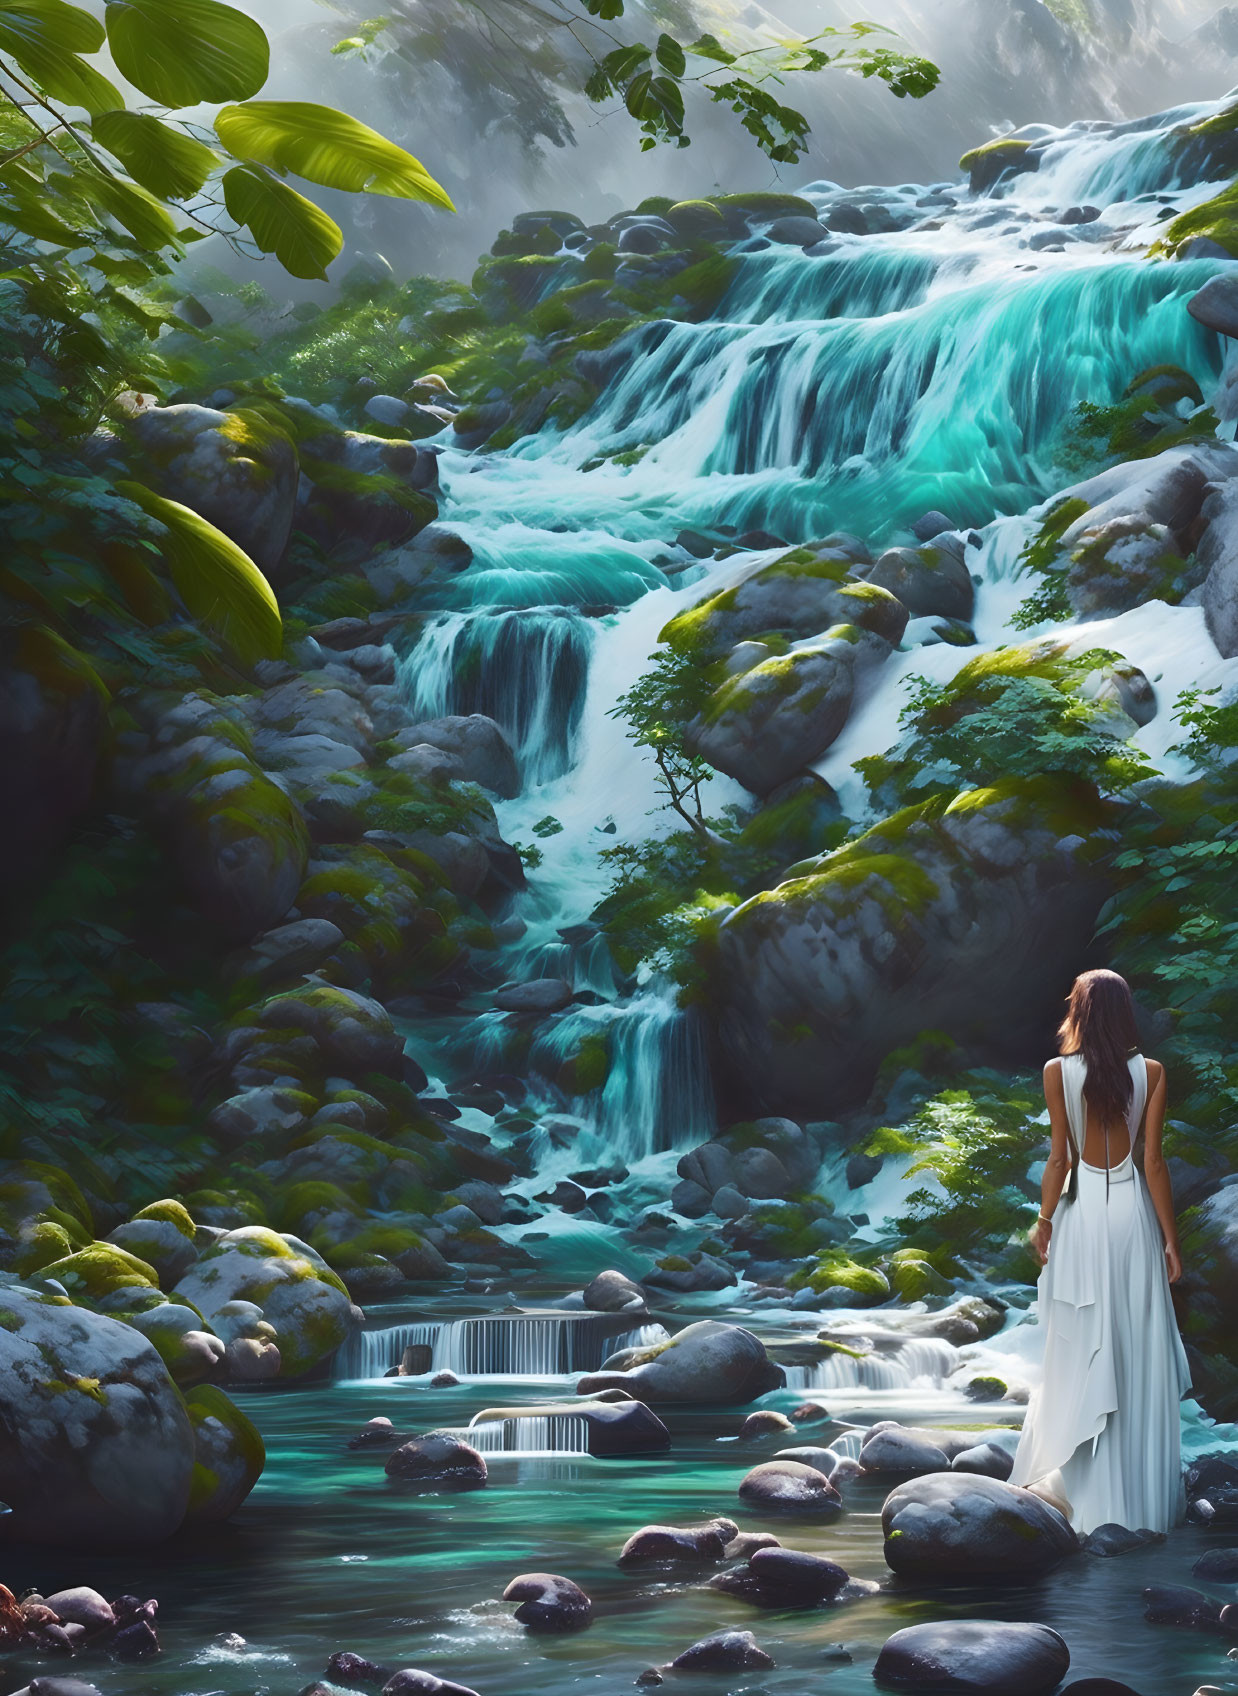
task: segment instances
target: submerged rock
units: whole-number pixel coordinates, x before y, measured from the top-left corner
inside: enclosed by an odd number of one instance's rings
[[[699,1321],[687,1327],[668,1341],[639,1351],[624,1370],[586,1374],[577,1382],[577,1394],[588,1395],[611,1388],[625,1389],[641,1401],[653,1403],[709,1402],[727,1404],[748,1402],[784,1384],[786,1374],[770,1360],[760,1339],[744,1328],[715,1321]]]
[[[980,1621],[949,1621],[918,1624],[894,1633],[883,1646],[873,1671],[875,1682],[887,1688],[931,1692],[957,1692],[961,1696],[1048,1696],[1058,1685],[1070,1665],[1070,1653],[1062,1636],[1041,1624]]]
[[[775,1663],[772,1657],[758,1645],[751,1631],[728,1630],[719,1632],[697,1642],[674,1659],[671,1665],[678,1670],[699,1671],[735,1671],[766,1670],[774,1667]]]
[[[658,1525],[646,1526],[627,1539],[617,1559],[620,1566],[685,1562],[715,1562],[727,1555],[734,1540],[738,1535],[738,1527],[730,1520],[716,1519],[700,1525],[685,1527]]]
[[[753,1468],[739,1484],[739,1497],[749,1506],[771,1512],[821,1520],[835,1519],[842,1511],[842,1498],[828,1478],[815,1467],[792,1461],[771,1461]]]
[[[881,1514],[887,1564],[898,1573],[954,1578],[973,1577],[989,1580],[1021,1579],[1049,1570],[1080,1547],[1077,1536],[1063,1516],[1036,1493],[992,1478],[951,1472],[930,1474],[898,1486],[887,1498]]]
[[[646,1295],[641,1286],[621,1272],[612,1269],[598,1273],[582,1293],[585,1307],[592,1311],[609,1313],[630,1311],[635,1312],[643,1311],[647,1305]]]
[[[396,1671],[382,1688],[381,1696],[477,1696],[477,1692],[449,1680],[444,1680],[429,1672],[419,1669],[407,1668]]]

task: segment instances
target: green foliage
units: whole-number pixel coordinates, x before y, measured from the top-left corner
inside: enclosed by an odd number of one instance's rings
[[[247,161],[282,173],[290,170],[313,183],[351,193],[365,192],[428,202],[454,211],[450,197],[422,166],[405,151],[349,115],[312,102],[252,101],[223,108],[215,119],[216,134],[232,154]]]
[[[923,799],[930,794],[989,785],[1002,779],[1049,776],[1088,784],[1103,794],[1121,793],[1154,772],[1145,755],[1097,727],[1105,711],[1080,695],[1079,686],[1087,675],[1120,657],[1099,648],[1069,657],[1047,650],[1043,660],[1023,649],[1003,649],[968,664],[949,683],[938,685],[923,677],[909,680],[909,698],[898,719],[904,735],[889,754],[869,756],[854,764],[885,811]]]

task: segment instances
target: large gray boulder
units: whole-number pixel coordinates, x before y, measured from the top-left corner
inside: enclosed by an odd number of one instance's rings
[[[840,733],[849,716],[858,682],[865,671],[889,657],[890,644],[883,638],[857,625],[838,625],[810,645],[765,658],[722,683],[710,699],[705,712],[688,726],[684,736],[691,749],[759,796],[769,793],[823,754]]]
[[[1080,1547],[1075,1533],[1064,1517],[1037,1494],[994,1478],[951,1471],[926,1475],[898,1486],[887,1498],[881,1514],[887,1564],[898,1573],[949,1578],[973,1577],[988,1580],[1022,1580],[1049,1570]]]
[[[878,1685],[897,1690],[956,1693],[960,1696],[1047,1696],[1056,1689],[1070,1666],[1070,1653],[1060,1634],[1042,1624],[958,1620],[924,1623],[902,1629],[886,1640],[872,1673]]]
[[[638,1400],[650,1403],[746,1403],[784,1384],[786,1374],[770,1360],[760,1339],[744,1328],[715,1321],[700,1321],[685,1328],[667,1342],[624,1353],[624,1368],[583,1375],[577,1385],[578,1394],[591,1396],[608,1389],[624,1389]]]
[[[0,1496],[12,1510],[5,1523],[6,1535],[31,1542],[91,1545],[157,1542],[175,1533],[186,1515],[193,1480],[195,1448],[193,1426],[165,1365],[153,1345],[137,1331],[116,1320],[72,1306],[62,1298],[12,1283],[0,1286]]]
[[[1198,292],[1187,301],[1187,309],[1191,316],[1208,328],[1223,336],[1238,339],[1238,277],[1231,266],[1223,273],[1209,279]]]
[[[1238,477],[1222,484],[1208,495],[1202,506],[1201,517],[1205,526],[1196,548],[1197,563],[1207,572],[1202,589],[1202,604],[1209,634],[1220,654],[1227,659],[1238,653]]]
[[[872,567],[859,566],[858,570],[869,584],[884,589],[897,598],[913,618],[935,615],[963,620],[970,619],[974,605],[974,584],[959,552],[931,543],[918,548],[894,548],[881,555]]]
[[[714,990],[718,1060],[737,1098],[767,1112],[814,1118],[864,1097],[883,1057],[928,1029],[945,1030],[1002,1061],[1036,1052],[1057,1014],[1063,990],[1082,963],[1082,947],[1109,889],[1090,852],[1108,821],[1102,809],[1051,780],[1012,780],[906,809],[834,852],[792,868],[784,882],[736,906],[718,926]]]
[[[344,1284],[308,1244],[261,1226],[246,1226],[227,1232],[202,1254],[187,1276],[176,1287],[175,1296],[196,1308],[209,1323],[227,1304],[238,1301],[252,1303],[275,1329],[283,1377],[297,1377],[332,1355],[354,1327],[354,1310]]]
[[[403,1042],[383,1004],[358,992],[333,985],[320,984],[274,997],[265,1003],[257,1016],[261,1024],[273,1029],[301,1029],[311,1036],[326,1062],[346,1075],[372,1070],[397,1078],[402,1075]]]
[[[193,509],[236,542],[269,577],[275,575],[287,545],[295,508],[299,474],[297,453],[289,434],[260,414],[244,409],[226,412],[189,403],[143,409],[126,427],[143,477],[160,493]]]
[[[411,748],[424,743],[450,757],[454,767],[450,776],[479,784],[502,798],[514,798],[520,791],[520,774],[515,754],[505,733],[495,720],[480,712],[468,715],[453,715],[419,722],[400,732],[395,739],[401,748]]]

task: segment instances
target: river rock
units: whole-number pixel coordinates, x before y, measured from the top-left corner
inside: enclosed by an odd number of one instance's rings
[[[1238,338],[1238,281],[1227,268],[1226,272],[1209,279],[1198,292],[1187,301],[1187,309],[1191,316],[1206,327],[1225,337]]]
[[[1213,1583],[1238,1584],[1238,1548],[1209,1548],[1198,1558],[1191,1569],[1194,1576]]]
[[[268,999],[257,1013],[259,1023],[269,1028],[303,1030],[313,1038],[326,1064],[346,1074],[376,1071],[398,1080],[402,1075],[403,1040],[395,1030],[389,1013],[381,1003],[354,990],[328,984],[315,984]]]
[[[1068,1670],[1071,1655],[1063,1638],[1047,1626],[1029,1623],[1006,1623],[983,1620],[930,1622],[909,1627],[894,1633],[883,1646],[873,1671],[875,1682],[887,1688],[930,1692],[955,1691],[961,1696],[1049,1696]]]
[[[767,1670],[775,1666],[773,1658],[759,1646],[751,1632],[739,1630],[726,1630],[714,1634],[697,1642],[674,1659],[671,1665],[677,1670],[712,1672]]]
[[[151,1204],[136,1213],[133,1219],[116,1227],[106,1238],[155,1268],[162,1286],[170,1289],[197,1259],[196,1229],[192,1219],[181,1203],[169,1199]]]
[[[770,1512],[820,1520],[833,1520],[843,1511],[841,1497],[828,1478],[816,1468],[793,1461],[770,1461],[755,1467],[746,1474],[739,1487],[739,1498],[751,1507]]]
[[[840,1466],[841,1457],[831,1449],[822,1447],[808,1445],[777,1450],[772,1458],[776,1461],[788,1461],[811,1467],[830,1479]]]
[[[395,1672],[382,1687],[381,1696],[477,1696],[477,1692],[449,1680],[444,1680],[429,1672],[420,1669],[406,1668]]]
[[[13,1696],[103,1696],[96,1685],[79,1679],[41,1675],[31,1680],[30,1684],[15,1692]]]
[[[9,1505],[8,1535],[35,1543],[103,1544],[159,1542],[179,1528],[189,1503],[194,1461],[194,1436],[184,1405],[158,1353],[147,1339],[125,1324],[14,1283],[0,1289],[0,1424],[9,1434],[0,1448],[0,1498]]]
[[[574,998],[574,990],[566,980],[555,978],[539,978],[500,986],[494,997],[494,1006],[502,1011],[543,1015],[559,1011],[569,1005]]]
[[[1187,1586],[1154,1585],[1143,1589],[1144,1617],[1150,1622],[1176,1625],[1209,1631],[1221,1631],[1222,1604],[1203,1593]]]
[[[1007,1450],[992,1442],[985,1442],[961,1451],[954,1455],[950,1463],[952,1470],[986,1475],[1002,1480],[1008,1480],[1013,1469],[1013,1455]]]
[[[618,1558],[619,1566],[634,1566],[652,1563],[693,1562],[715,1562],[722,1559],[739,1533],[734,1522],[723,1519],[716,1519],[700,1525],[681,1527],[658,1525],[646,1526],[627,1539]]]
[[[583,1292],[584,1306],[591,1311],[611,1313],[628,1311],[641,1312],[647,1308],[647,1297],[642,1287],[624,1274],[612,1269],[598,1273]]]
[[[488,1469],[484,1457],[468,1443],[448,1432],[431,1432],[404,1443],[387,1461],[384,1472],[390,1477],[422,1483],[444,1483],[455,1489],[481,1488],[487,1483]]]
[[[741,1441],[748,1441],[780,1434],[794,1430],[794,1426],[787,1416],[773,1409],[761,1409],[747,1416],[741,1426],[738,1434]]]
[[[749,1570],[759,1582],[774,1591],[816,1601],[834,1598],[848,1581],[849,1575],[839,1564],[823,1556],[780,1547],[756,1550],[749,1558]]]
[[[640,1401],[676,1403],[705,1402],[731,1404],[751,1401],[784,1383],[786,1375],[769,1358],[761,1341],[747,1329],[715,1321],[700,1321],[686,1327],[667,1342],[636,1351],[625,1370],[586,1374],[577,1382],[577,1394],[588,1395],[611,1388],[625,1389]]]
[[[202,1385],[185,1394],[185,1404],[194,1432],[194,1475],[188,1510],[190,1520],[215,1523],[227,1519],[244,1501],[260,1477],[265,1464],[265,1446],[257,1427],[230,1399],[214,1386]]]
[[[834,852],[794,867],[784,881],[731,909],[716,931],[717,965],[712,975],[716,1038],[725,1083],[763,1110],[812,1115],[826,1099],[836,1106],[863,1098],[883,1057],[927,1028],[969,1031],[972,1043],[993,1057],[1032,1048],[1060,1002],[1060,984],[1080,968],[1079,937],[1089,931],[1108,892],[1107,880],[1081,850],[1107,822],[1103,810],[1050,779],[1009,779],[982,790],[963,792],[943,808],[937,801],[905,809]]]
[[[1079,1549],[1078,1539],[1065,1518],[1037,1494],[994,1478],[950,1472],[929,1474],[898,1486],[886,1499],[882,1514],[886,1561],[895,1572],[949,1578],[1024,1579],[1048,1570]]]
[[[532,1573],[519,1576],[508,1584],[503,1594],[503,1600],[520,1602],[514,1617],[531,1631],[543,1633],[555,1633],[576,1630],[588,1625],[592,1618],[592,1602],[580,1586],[565,1577],[542,1573]]]
[[[250,947],[234,956],[227,966],[228,976],[235,982],[257,990],[289,983],[321,966],[344,942],[343,932],[330,920],[322,918],[302,918],[285,923],[255,938]]]
[[[58,1618],[62,1624],[74,1624],[82,1626],[88,1633],[115,1627],[116,1617],[111,1604],[97,1591],[85,1585],[58,1591],[44,1599],[44,1603]]]
[[[214,1317],[232,1301],[252,1302],[276,1332],[282,1377],[297,1377],[331,1355],[352,1331],[355,1321],[352,1303],[342,1282],[313,1249],[295,1237],[280,1234],[262,1226],[245,1226],[224,1234],[202,1254],[188,1275],[176,1287],[174,1294],[197,1309],[215,1330]]]
[[[858,566],[857,571],[869,584],[884,589],[898,599],[913,619],[933,615],[968,621],[974,608],[975,592],[970,573],[960,557],[947,547],[927,544],[917,549],[895,548],[887,551],[870,567]]]
[[[299,479],[298,454],[288,434],[264,415],[244,409],[227,412],[193,404],[146,407],[126,427],[141,476],[159,493],[193,509],[237,543],[268,577],[275,578],[290,535]]]
[[[328,1681],[371,1686],[377,1689],[386,1684],[393,1676],[391,1671],[352,1651],[337,1651],[329,1657],[325,1676]]]
[[[861,1466],[868,1472],[910,1475],[944,1470],[950,1467],[954,1457],[975,1445],[975,1433],[962,1433],[943,1428],[906,1427],[892,1421],[882,1421],[873,1427],[862,1442],[859,1457]]]

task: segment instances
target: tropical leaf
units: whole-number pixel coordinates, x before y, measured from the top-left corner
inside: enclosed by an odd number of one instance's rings
[[[269,41],[260,25],[244,13],[217,0],[108,0],[106,11],[107,38],[118,70],[139,90],[164,106],[177,107],[244,99],[260,91],[269,73]]]
[[[223,175],[225,203],[229,214],[239,223],[247,226],[261,251],[274,254],[291,275],[306,279],[325,279],[327,266],[339,253],[343,244],[343,234],[331,218],[311,201],[257,166],[235,166]]]
[[[454,211],[450,197],[413,156],[357,120],[330,107],[305,102],[251,101],[242,106],[228,106],[217,115],[215,129],[224,145],[237,157],[263,164],[279,172],[290,171],[320,185],[351,192],[370,192],[433,203]]]
[[[117,177],[83,174],[80,186],[83,194],[125,228],[138,244],[149,251],[157,252],[167,248],[179,249],[177,226],[170,212],[155,196],[136,183]]]
[[[158,522],[165,532],[158,544],[176,588],[192,616],[222,640],[245,666],[280,656],[283,634],[279,608],[269,582],[247,554],[222,532],[188,507],[160,496],[140,484],[125,480],[116,483],[116,490]]]
[[[138,183],[160,199],[186,199],[198,192],[218,160],[218,155],[208,146],[144,113],[125,110],[105,112],[95,119],[91,127],[94,137],[124,165]]]
[[[94,52],[102,44],[97,23],[90,15],[59,0],[16,0],[11,4],[0,4],[0,50],[16,61],[39,86],[44,94],[73,107],[80,107],[93,114],[123,106],[123,98],[113,84],[96,69],[77,56],[79,51]]]
[[[686,67],[685,51],[681,44],[668,34],[662,32],[657,41],[656,56],[660,65],[674,77],[682,76]]]

